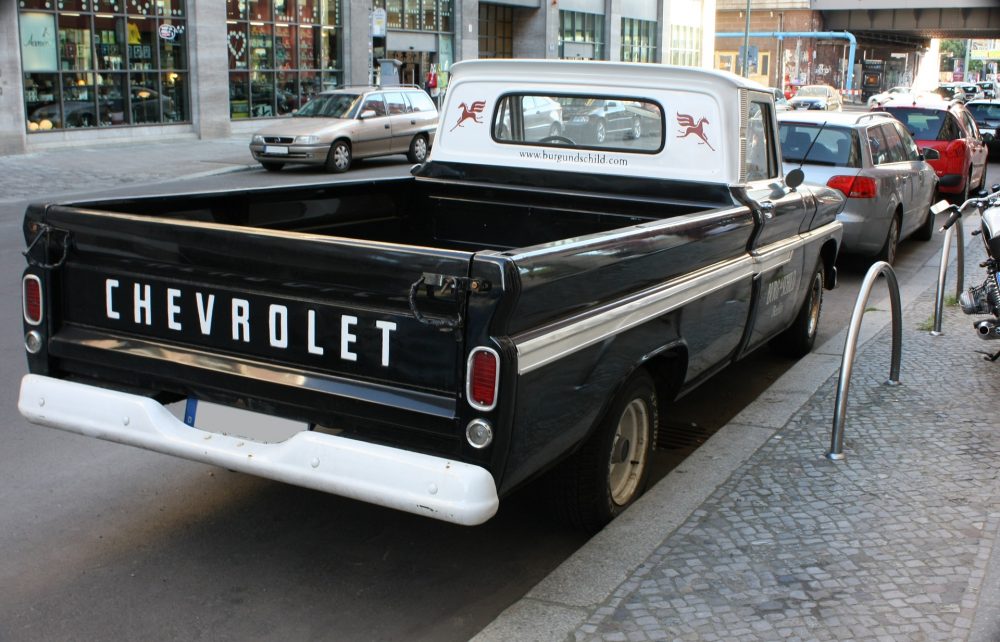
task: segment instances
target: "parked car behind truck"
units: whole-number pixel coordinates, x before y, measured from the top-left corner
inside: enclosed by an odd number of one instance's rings
[[[932,239],[936,220],[929,207],[936,201],[937,175],[924,158],[937,159],[938,153],[932,149],[919,150],[910,135],[902,125],[888,114],[864,113],[787,112],[779,115],[780,138],[786,173],[797,166],[803,168],[806,182],[824,184],[841,192],[848,201],[838,217],[844,227],[842,252],[858,254],[893,264],[900,239],[910,236],[923,241]]]
[[[30,372],[22,382],[19,409],[32,422],[200,461],[460,524],[479,524],[494,515],[501,497],[540,477],[557,513],[579,526],[593,530],[622,512],[642,493],[649,476],[651,450],[671,401],[765,344],[795,357],[811,350],[820,320],[823,290],[835,286],[842,197],[831,188],[799,186],[799,174],[782,175],[772,95],[766,89],[729,74],[679,67],[571,61],[483,60],[455,64],[432,157],[411,176],[302,186],[32,205],[23,222],[29,261],[23,276],[25,346]],[[597,141],[504,139],[496,136],[504,105],[514,124],[524,118],[525,97],[637,103],[659,125],[655,135]],[[236,424],[221,432],[201,423],[197,408],[207,402],[290,419],[301,426],[291,435],[249,439]],[[163,409],[170,402],[186,405],[183,420]]]
[[[347,171],[355,159],[405,153],[412,163],[424,162],[434,139],[438,113],[433,101],[424,91],[416,87],[353,87],[324,92],[318,95],[290,117],[274,122],[253,135],[250,145],[251,154],[267,171],[279,171],[287,164],[306,164],[323,166],[328,171],[338,173]]]

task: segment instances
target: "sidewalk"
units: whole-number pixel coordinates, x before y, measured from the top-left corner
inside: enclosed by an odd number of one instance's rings
[[[826,460],[845,331],[805,358],[616,520],[474,638],[479,642],[518,640],[693,640],[879,640],[1000,640],[1000,551],[996,545],[1000,522],[1000,396],[996,393],[1000,364],[987,362],[975,350],[1000,350],[1000,342],[982,342],[958,307],[946,307],[940,338],[917,328],[932,316],[937,265],[925,265],[911,288],[903,290],[903,345],[900,386],[887,387],[891,344],[886,286],[877,284],[868,307],[849,393],[844,462]],[[966,286],[983,278],[983,246],[976,237],[966,237]],[[954,293],[954,265],[947,291]]]
[[[0,202],[20,201],[56,197],[63,194],[109,189],[126,185],[150,183],[182,178],[194,178],[259,166],[249,153],[249,135],[203,140],[188,138],[169,140],[133,141],[127,144],[94,145],[41,151],[18,155],[0,156],[0,173],[4,178],[0,191]]]

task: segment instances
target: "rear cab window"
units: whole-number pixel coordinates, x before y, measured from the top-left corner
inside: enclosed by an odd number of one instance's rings
[[[523,94],[501,95],[494,111],[491,127],[492,139],[499,143],[517,145],[544,145],[554,147],[615,150],[636,153],[656,154],[664,147],[664,108],[656,102],[638,97],[618,96]]]

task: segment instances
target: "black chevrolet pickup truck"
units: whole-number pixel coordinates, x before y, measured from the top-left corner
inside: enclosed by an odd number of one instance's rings
[[[597,528],[634,502],[646,484],[658,424],[671,401],[766,342],[793,356],[812,349],[824,290],[835,285],[842,199],[829,188],[799,186],[801,172],[782,177],[771,92],[729,74],[663,66],[555,61],[473,61],[456,64],[431,158],[403,179],[339,181],[326,185],[30,205],[25,217],[24,332],[29,371],[22,383],[18,408],[31,422],[204,462],[460,524],[480,524],[496,513],[500,496],[539,476],[563,516],[582,527]],[[247,437],[246,416],[282,417],[292,430]],[[220,426],[202,426],[203,408],[242,410]]]

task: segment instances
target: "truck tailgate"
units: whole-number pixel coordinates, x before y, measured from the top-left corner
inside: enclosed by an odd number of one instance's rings
[[[225,402],[327,425],[350,425],[353,418],[386,430],[380,437],[394,442],[408,428],[451,441],[463,350],[460,333],[420,322],[411,310],[411,289],[420,315],[439,320],[453,319],[465,310],[463,293],[412,287],[425,274],[466,277],[472,253],[297,233],[53,206],[45,210],[43,223],[51,228],[49,256],[60,255],[58,238],[68,235],[64,262],[57,268],[32,267],[28,270],[42,273],[58,327],[49,327],[51,340],[40,356],[47,368],[65,374],[117,382],[122,386]],[[25,225],[30,243],[32,220]]]

